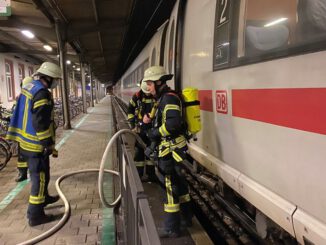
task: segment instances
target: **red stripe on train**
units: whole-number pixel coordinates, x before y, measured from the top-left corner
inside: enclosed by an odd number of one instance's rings
[[[322,134],[326,134],[326,88],[299,88],[295,89],[250,89],[232,90],[232,116],[255,120],[272,124],[312,132]]]
[[[212,90],[199,90],[199,94],[200,108],[201,110],[213,112],[213,105],[212,94]]]

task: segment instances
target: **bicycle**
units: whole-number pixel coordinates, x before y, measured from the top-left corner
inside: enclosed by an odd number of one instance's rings
[[[8,152],[6,148],[5,149],[4,145],[0,144],[0,171],[4,168],[9,160],[8,161],[9,156],[8,158]]]

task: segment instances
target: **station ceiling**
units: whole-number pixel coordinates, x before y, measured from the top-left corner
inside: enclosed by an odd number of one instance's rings
[[[95,77],[104,83],[114,83],[121,76],[158,28],[168,17],[176,0],[11,0],[11,16],[5,17],[0,17],[0,53],[10,53],[30,60],[35,64],[40,64],[44,61],[58,61],[58,50],[56,28],[56,22],[61,34],[67,42],[67,59],[71,60],[72,64],[78,66],[80,60],[89,64]],[[21,30],[29,30],[36,36],[30,39],[21,34]],[[52,47],[53,51],[46,51],[42,46],[47,45]]]

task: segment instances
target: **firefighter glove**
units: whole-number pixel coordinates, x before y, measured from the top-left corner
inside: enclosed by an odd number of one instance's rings
[[[146,148],[144,152],[145,156],[149,158],[150,160],[153,156],[153,149],[150,147],[146,147]]]
[[[54,146],[52,145],[50,146],[44,147],[43,151],[43,155],[46,156],[48,156],[52,154],[54,149]]]

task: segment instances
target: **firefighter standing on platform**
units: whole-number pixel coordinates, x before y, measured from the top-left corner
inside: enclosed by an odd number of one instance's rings
[[[182,113],[182,102],[176,92],[172,90],[167,86],[166,81],[171,79],[174,75],[167,74],[164,68],[160,66],[153,66],[145,70],[143,82],[146,82],[147,86],[151,93],[158,101],[158,106],[155,118],[154,127],[148,131],[147,135],[152,142],[157,142],[158,162],[158,170],[164,177],[164,183],[166,190],[166,194],[164,204],[164,209],[166,216],[164,228],[158,230],[160,237],[176,237],[180,236],[181,211],[183,222],[186,226],[192,226],[192,211],[190,205],[190,198],[187,183],[185,178],[181,172],[181,162],[185,159],[187,147],[186,139],[184,135],[185,127],[185,122]],[[148,149],[151,151],[154,149]]]
[[[54,220],[54,216],[44,214],[44,207],[59,200],[59,196],[50,196],[48,193],[48,187],[50,176],[49,156],[54,152],[55,138],[54,132],[53,109],[54,104],[51,93],[48,89],[56,87],[58,79],[61,79],[61,70],[59,66],[50,62],[44,62],[34,75],[37,79],[23,87],[15,109],[12,116],[7,134],[7,139],[14,140],[20,143],[21,153],[27,160],[28,166],[30,172],[31,186],[27,216],[30,226],[34,226],[49,222]]]
[[[139,135],[146,145],[149,145],[149,140],[145,133],[151,128],[152,124],[151,125],[152,120],[150,115],[153,107],[156,102],[154,98],[147,89],[147,86],[145,82],[141,82],[141,89],[133,95],[129,103],[128,108],[128,120],[131,126],[132,130],[136,132]],[[149,163],[146,159],[144,152],[144,150],[136,140],[135,145],[135,152],[134,161],[136,165],[139,175],[143,181],[156,181],[154,166]],[[144,168],[146,164],[146,174],[147,176],[144,176]],[[148,176],[148,180],[144,178]]]
[[[26,180],[27,178],[28,166],[27,161],[23,155],[19,152],[21,151],[19,145],[18,147],[18,159],[17,163],[18,175],[16,179],[15,180],[16,182],[20,182]],[[31,77],[25,77],[22,82],[21,85],[21,89],[33,81],[33,78]],[[18,100],[19,96],[17,99]]]

